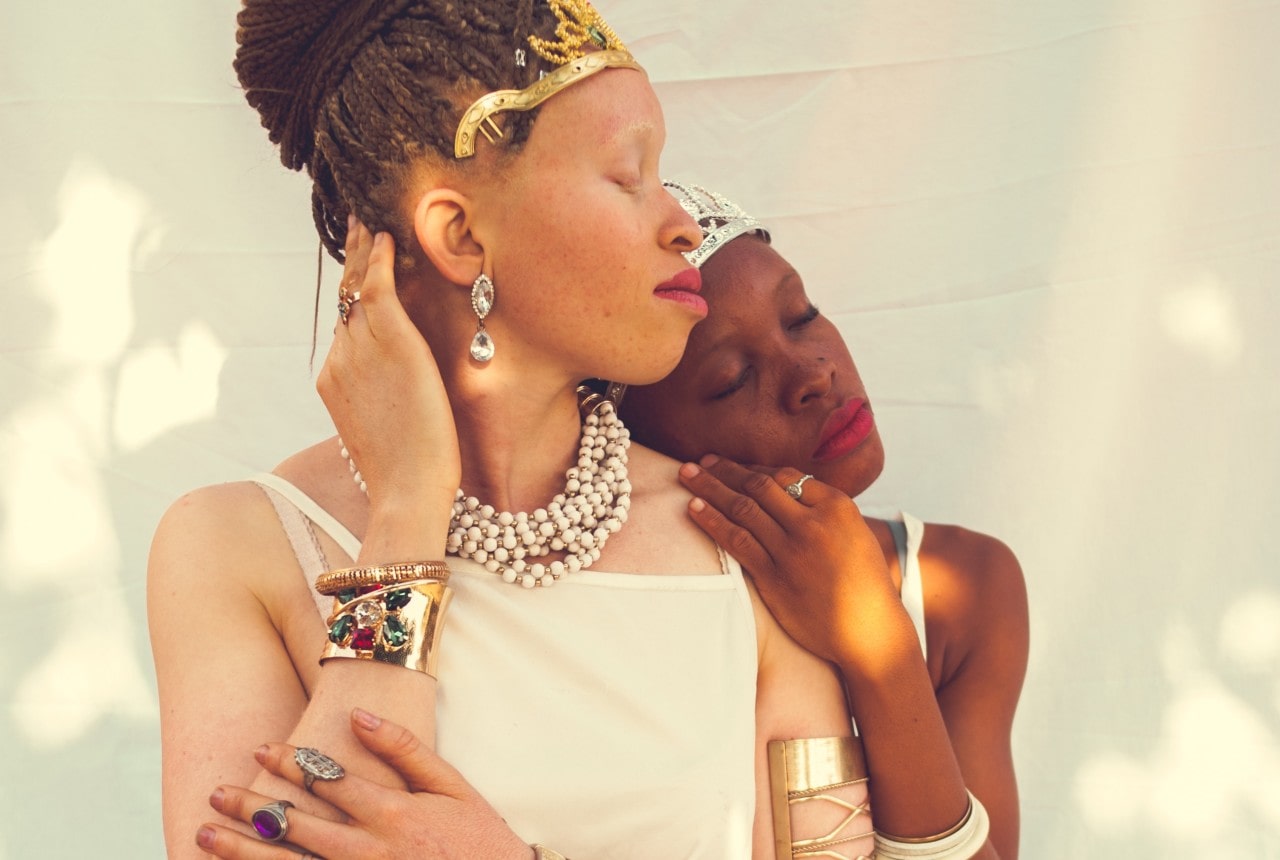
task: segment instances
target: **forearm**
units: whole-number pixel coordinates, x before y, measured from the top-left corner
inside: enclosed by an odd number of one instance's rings
[[[859,641],[869,646],[852,650],[839,666],[864,746],[870,779],[873,814],[876,830],[883,834],[905,838],[926,837],[947,831],[964,816],[968,805],[967,787],[934,693],[915,632],[899,604],[858,623]],[[989,843],[975,857],[990,860],[999,856]]]
[[[394,770],[368,752],[351,734],[350,719],[354,707],[374,712],[412,731],[428,748],[435,749],[435,679],[424,672],[375,660],[334,657],[324,661],[304,712],[287,740],[293,745],[318,748],[342,763],[347,770],[391,787],[404,788],[404,782]],[[431,530],[422,528],[423,517],[419,514],[373,516],[357,562],[361,568],[385,564],[441,559],[444,555],[443,538],[425,538],[426,533],[441,535],[446,529]],[[255,790],[287,796],[297,788],[263,771],[254,782]],[[420,634],[429,626],[421,619],[409,626]],[[317,655],[324,643],[316,642]]]

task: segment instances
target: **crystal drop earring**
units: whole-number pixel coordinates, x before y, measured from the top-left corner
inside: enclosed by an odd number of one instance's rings
[[[489,362],[494,357],[494,343],[485,328],[484,320],[492,309],[495,297],[494,284],[486,274],[481,273],[474,281],[471,292],[471,305],[477,317],[477,329],[470,346],[470,354],[473,359],[480,362]]]

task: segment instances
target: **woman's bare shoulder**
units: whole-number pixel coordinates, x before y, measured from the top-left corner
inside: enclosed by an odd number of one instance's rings
[[[1028,613],[1026,587],[1022,569],[1014,552],[1000,539],[959,526],[930,523],[926,525],[919,558],[923,583],[931,659],[936,651],[944,662],[936,680],[945,683],[962,665],[976,657],[982,662],[996,661],[1014,666],[1026,662]]]
[[[722,571],[715,543],[688,517],[689,491],[679,483],[677,475],[680,462],[641,445],[635,444],[630,447],[628,469],[633,490],[627,526],[611,538],[610,549],[614,551],[613,557],[600,565],[619,572],[687,574],[714,574]]]

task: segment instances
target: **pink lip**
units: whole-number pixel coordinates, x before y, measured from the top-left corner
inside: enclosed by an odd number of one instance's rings
[[[864,399],[854,398],[832,411],[824,425],[820,437],[820,441],[812,456],[815,461],[824,462],[834,460],[851,452],[867,438],[874,426],[874,419],[869,405]]]
[[[684,270],[666,282],[659,285],[654,292],[660,298],[676,302],[686,306],[703,316],[707,314],[708,308],[705,300],[698,294],[702,285],[700,271],[691,267]]]

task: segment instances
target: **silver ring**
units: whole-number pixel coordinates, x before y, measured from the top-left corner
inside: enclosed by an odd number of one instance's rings
[[[345,776],[345,769],[333,759],[313,748],[299,748],[295,750],[294,759],[303,773],[304,787],[309,793],[315,780],[328,781],[339,780]]]
[[[293,807],[292,803],[286,800],[277,800],[258,808],[252,813],[251,822],[256,832],[264,841],[273,842],[280,842],[284,840],[290,827],[285,813],[286,809]]]
[[[793,499],[800,500],[803,492],[803,484],[814,477],[812,474],[805,474],[796,481],[786,486],[785,490]]]

